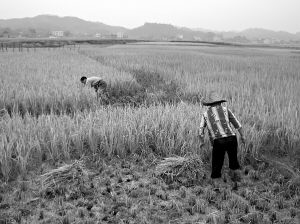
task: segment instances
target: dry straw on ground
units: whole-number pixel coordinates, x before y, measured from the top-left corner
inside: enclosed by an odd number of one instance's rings
[[[4,121],[8,119],[9,117],[9,115],[6,109],[4,108],[5,109],[1,109],[0,112],[0,121]]]
[[[42,186],[42,191],[55,189],[68,185],[74,185],[82,183],[88,180],[89,178],[92,174],[85,166],[82,160],[77,160],[71,164],[67,164],[60,167],[56,169],[54,169],[42,175],[41,176],[40,178]]]
[[[159,163],[156,168],[155,173],[157,175],[170,182],[177,181],[183,182],[181,183],[185,184],[190,184],[194,181],[198,181],[204,177],[205,177],[205,169],[202,161],[199,157],[192,155],[194,156],[180,157],[178,156],[174,157],[170,157],[166,158]]]

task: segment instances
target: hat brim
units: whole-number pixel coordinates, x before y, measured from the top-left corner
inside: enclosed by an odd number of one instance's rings
[[[203,101],[202,103],[204,106],[208,106],[219,103],[228,102],[225,100],[217,100],[219,101],[207,102]]]

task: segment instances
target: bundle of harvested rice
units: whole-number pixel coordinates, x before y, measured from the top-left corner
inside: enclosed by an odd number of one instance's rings
[[[54,169],[42,175],[41,174],[40,180],[42,185],[42,189],[44,190],[58,188],[67,184],[71,185],[76,184],[82,183],[89,179],[89,177],[94,174],[93,173],[87,170],[82,160],[78,160],[71,164],[67,164],[56,169]]]
[[[204,168],[202,160],[197,156],[191,156],[187,157],[172,157],[166,158],[160,162],[157,166],[155,171],[155,175],[160,176],[163,178],[166,178],[170,181],[180,181],[180,179],[184,179],[188,182],[195,180],[199,180],[205,176],[205,168]]]
[[[9,119],[9,115],[8,111],[4,108],[0,110],[0,121],[5,121]]]

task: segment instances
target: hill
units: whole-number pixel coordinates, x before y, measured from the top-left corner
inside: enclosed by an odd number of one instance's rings
[[[169,24],[153,23],[145,23],[144,25],[128,31],[127,33],[129,37],[134,38],[153,39],[157,39],[164,40],[162,39],[173,40],[213,40],[216,35],[217,37],[217,34],[211,32],[195,31],[191,29],[187,28],[180,28]]]
[[[92,22],[83,20],[76,17],[60,17],[52,15],[40,15],[35,17],[29,18],[20,18],[16,19],[0,20],[0,27],[4,28],[8,27],[9,29],[16,30],[23,32],[25,32],[30,29],[34,29],[35,31],[39,33],[47,32],[57,30],[68,31],[75,35],[82,34],[93,34],[97,33],[106,34],[128,31],[125,27],[111,26],[107,25],[100,22]]]
[[[283,31],[274,31],[265,29],[257,28],[250,28],[252,29],[247,29],[239,33],[249,39],[263,39],[270,38],[287,41],[291,40],[295,40],[299,39],[299,36]]]
[[[117,33],[126,34],[118,37],[124,38],[156,40],[182,40],[205,41],[218,41],[246,43],[251,42],[263,43],[300,42],[300,32],[294,34],[283,31],[275,31],[258,28],[252,28],[241,31],[237,31],[221,32],[198,28],[192,29],[184,27],[178,27],[170,24],[154,23],[146,23],[139,27],[133,29],[129,29],[119,26],[112,26],[99,22],[94,22],[88,21],[75,17],[65,16],[67,17],[61,17],[53,15],[39,15],[39,16],[28,18],[0,19],[0,37],[16,37],[20,36],[25,37],[48,37],[51,31],[64,31],[64,36],[84,36],[95,37],[97,33],[102,35],[97,37],[110,38],[117,38]]]

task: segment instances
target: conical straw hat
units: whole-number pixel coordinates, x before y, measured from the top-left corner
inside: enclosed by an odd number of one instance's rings
[[[226,100],[221,97],[220,96],[216,91],[211,91],[208,96],[207,98],[206,96],[206,98],[202,100],[202,104],[205,106],[209,106],[213,104],[225,102],[227,102]]]

